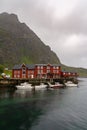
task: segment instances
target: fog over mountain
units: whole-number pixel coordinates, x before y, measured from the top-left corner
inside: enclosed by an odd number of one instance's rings
[[[6,12],[13,13],[17,14],[21,22],[25,22],[41,39],[45,44],[50,46],[52,50],[56,53],[58,57],[60,57],[61,62],[64,64],[72,66],[83,67],[87,68],[87,56],[86,58],[87,52],[87,7],[87,0],[42,0],[0,0],[0,12]]]
[[[45,44],[50,46],[53,51],[60,57],[61,62],[67,65],[87,68],[87,56],[86,58],[87,52],[87,25],[86,27],[87,19],[87,13],[86,15],[87,9],[87,1],[85,0],[40,0],[0,0],[0,12],[6,12],[13,13],[17,14],[21,22],[25,22],[41,39]],[[72,61],[71,59],[72,56]]]

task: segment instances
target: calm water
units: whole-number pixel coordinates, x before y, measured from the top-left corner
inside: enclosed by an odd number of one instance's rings
[[[30,91],[22,91],[14,90],[16,91],[5,89],[4,90],[0,89],[0,130],[87,130],[87,79],[85,78],[86,79],[81,79],[81,81],[79,81],[79,87],[75,87],[62,89],[50,90]]]

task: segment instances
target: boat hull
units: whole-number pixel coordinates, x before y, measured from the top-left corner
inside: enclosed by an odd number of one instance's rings
[[[55,88],[53,89],[62,88],[65,86],[63,84],[57,83],[56,83],[53,85],[49,83],[48,84],[49,88]]]
[[[69,81],[65,83],[65,86],[68,87],[77,87],[79,85],[77,84],[76,84],[70,81]]]
[[[27,89],[32,89],[32,88],[31,84],[25,83],[21,83],[21,84],[16,86],[17,89],[24,89],[22,90]]]

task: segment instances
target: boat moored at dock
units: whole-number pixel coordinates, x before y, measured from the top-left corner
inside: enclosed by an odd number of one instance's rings
[[[58,82],[55,82],[55,84],[50,84],[52,83],[48,82],[48,88],[55,88],[53,89],[58,88],[63,88],[64,86],[64,85]]]
[[[66,87],[77,87],[79,85],[75,83],[74,83],[71,81],[67,81],[65,84]]]
[[[26,82],[22,83],[20,85],[16,85],[16,88],[19,89],[32,89],[34,87],[30,86],[32,85]]]
[[[43,83],[39,84],[41,85],[35,85],[35,90],[39,90],[47,88],[47,85]]]

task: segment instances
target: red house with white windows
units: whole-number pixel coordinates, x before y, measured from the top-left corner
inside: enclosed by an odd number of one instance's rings
[[[13,69],[12,70],[12,78],[59,78],[61,75],[61,66],[57,64],[33,64],[25,65],[27,64],[23,64],[19,65],[15,65]]]
[[[62,71],[61,73],[61,77],[68,78],[69,78],[72,77],[70,78],[77,77],[78,77],[78,74],[75,72],[70,72]]]

